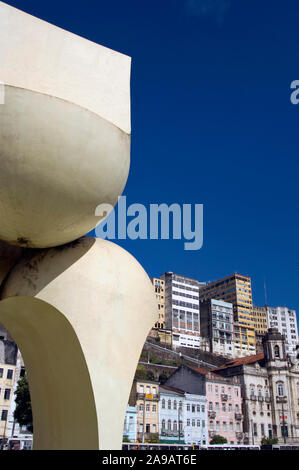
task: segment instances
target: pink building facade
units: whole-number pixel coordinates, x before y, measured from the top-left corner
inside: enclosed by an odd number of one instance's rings
[[[210,372],[205,375],[206,377],[207,414],[209,442],[211,441],[214,435],[220,435],[225,438],[229,444],[243,444],[243,425],[241,387],[240,381],[237,377],[225,378]]]

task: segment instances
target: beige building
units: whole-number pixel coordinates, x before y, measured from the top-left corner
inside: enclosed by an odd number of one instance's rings
[[[137,414],[137,439],[141,442],[148,440],[151,436],[159,433],[159,382],[148,381],[141,379],[135,379],[132,386],[129,402],[129,406],[136,406]]]
[[[268,327],[268,318],[267,311],[265,307],[259,307],[253,306],[252,309],[252,315],[254,323],[254,326],[256,338],[256,350],[257,352],[261,352],[263,351],[262,340],[263,336],[267,333]]]
[[[152,278],[152,281],[157,301],[158,307],[158,320],[155,324],[155,328],[161,329],[165,329],[165,281],[158,278]]]
[[[255,342],[256,344],[255,338],[254,323],[252,313],[252,301],[251,278],[249,277],[235,273],[220,280],[209,283],[199,289],[199,300],[202,301],[212,299],[220,299],[226,302],[233,304],[234,328],[234,340],[235,354],[238,356],[242,356],[250,354],[255,354],[256,349]]]

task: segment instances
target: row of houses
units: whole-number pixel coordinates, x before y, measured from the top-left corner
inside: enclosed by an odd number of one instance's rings
[[[162,385],[157,382],[135,379],[132,388],[124,428],[124,436],[131,441],[140,441],[154,439],[167,443],[171,442],[202,445],[209,444],[215,434],[223,436],[231,444],[259,444],[264,437],[277,438],[280,443],[299,443],[299,360],[287,357],[285,347],[285,338],[273,327],[265,336],[263,342],[264,353],[235,359],[211,371],[194,367],[180,366]]]

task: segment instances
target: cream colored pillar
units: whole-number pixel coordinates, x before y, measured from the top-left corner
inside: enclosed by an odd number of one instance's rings
[[[126,408],[134,375],[143,344],[150,329],[156,320],[156,301],[150,280],[138,262],[124,250],[115,244],[100,239],[84,238],[63,247],[28,252],[11,272],[3,288],[0,306],[0,321],[8,328],[21,350],[28,373],[32,397],[34,424],[34,449],[120,449]]]

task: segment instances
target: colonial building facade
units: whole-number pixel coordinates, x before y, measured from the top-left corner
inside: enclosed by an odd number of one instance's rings
[[[259,444],[264,437],[272,437],[277,438],[279,443],[299,443],[299,412],[298,408],[299,392],[299,368],[298,359],[293,359],[292,363],[287,356],[285,348],[285,337],[279,333],[276,328],[270,328],[264,337],[263,342],[264,352],[254,356],[236,359],[213,371],[227,377],[239,377],[241,383],[243,403],[243,413],[244,443]]]

